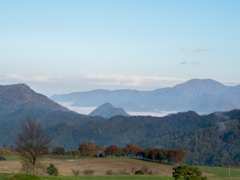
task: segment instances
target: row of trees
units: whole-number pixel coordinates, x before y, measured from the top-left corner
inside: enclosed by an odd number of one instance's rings
[[[115,145],[108,146],[106,149],[102,146],[96,145],[96,147],[93,143],[89,142],[84,142],[79,146],[78,150],[71,151],[67,152],[66,151],[64,147],[60,147],[54,146],[52,152],[52,154],[57,155],[78,155],[86,157],[91,157],[95,156],[99,157],[100,153],[103,156],[121,156],[121,157],[130,155],[131,156],[138,156],[160,162],[174,162],[178,164],[179,163],[185,160],[186,154],[183,150],[179,149],[177,150],[173,149],[169,149],[147,148],[143,149],[142,147],[139,147],[133,144],[126,144],[126,147],[120,149]]]

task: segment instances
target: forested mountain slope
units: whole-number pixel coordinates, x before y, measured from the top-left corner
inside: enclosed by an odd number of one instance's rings
[[[182,132],[182,131],[170,133],[163,136],[159,136],[155,138],[138,142],[139,145],[148,147],[150,146],[154,146],[157,144],[161,144],[163,147],[177,149],[182,149],[187,152],[186,163],[193,165],[211,165],[215,166],[228,165],[240,166],[240,138],[240,115],[231,120],[224,122],[213,124],[209,127],[191,131],[189,132]]]

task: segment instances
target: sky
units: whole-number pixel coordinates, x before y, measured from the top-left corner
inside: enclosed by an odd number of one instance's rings
[[[1,0],[0,5],[0,84],[26,83],[33,89],[48,96],[58,94],[99,89],[123,89],[152,90],[164,87],[170,87],[194,78],[204,79],[208,78],[216,80],[226,85],[235,85],[240,84],[240,75],[239,71],[240,63],[240,0],[203,0],[199,1],[183,0],[117,0],[75,0],[50,0],[33,1]]]

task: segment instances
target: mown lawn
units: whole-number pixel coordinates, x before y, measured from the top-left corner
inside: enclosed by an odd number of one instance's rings
[[[77,179],[86,180],[173,180],[175,179],[169,176],[148,175],[82,175],[80,176],[40,176],[42,180],[79,180]],[[12,176],[11,174],[0,174],[0,180],[4,180]]]
[[[202,166],[198,166],[199,170],[203,172],[211,173],[216,175],[216,177],[221,178],[226,178],[224,177],[228,178],[229,176],[229,170],[228,168],[218,167],[214,167]],[[232,168],[230,170],[230,177],[238,177],[239,179],[240,180],[240,169],[236,169]],[[221,179],[224,180],[226,179]]]
[[[169,176],[165,176],[149,175],[88,175],[90,176],[84,175],[86,176],[73,176],[69,177],[65,176],[59,177],[42,177],[43,179],[46,178],[46,180],[75,180],[79,179],[84,180],[173,180],[175,179]]]
[[[75,160],[75,157],[71,156],[67,156],[55,155],[46,155],[48,156],[43,156],[41,159],[41,161],[45,161],[58,160]],[[21,160],[19,155],[4,155],[4,156],[6,159],[6,161],[19,161]]]

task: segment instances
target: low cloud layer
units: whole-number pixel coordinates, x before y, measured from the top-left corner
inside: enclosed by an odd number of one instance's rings
[[[119,85],[126,86],[135,87],[140,86],[149,85],[153,83],[160,83],[162,87],[163,86],[172,86],[178,83],[180,83],[185,81],[187,80],[183,78],[165,77],[145,76],[140,76],[134,75],[130,76],[120,75],[101,75],[103,74],[97,75],[93,74],[89,74],[84,77],[85,78],[91,80],[90,84],[91,83],[102,85],[106,85],[119,86]]]
[[[8,75],[0,76],[0,80],[10,80],[10,81],[14,80],[24,82],[51,82],[51,80],[46,76],[35,76],[33,77],[25,76],[17,74],[10,74]]]
[[[153,90],[165,87],[172,87],[175,85],[185,82],[190,79],[171,77],[147,76],[143,76],[133,75],[129,76],[118,74],[107,75],[101,74],[88,74],[80,76],[45,76],[41,75],[33,76],[29,76],[18,74],[10,74],[6,75],[0,76],[0,85],[13,84],[20,83],[24,83],[28,85],[37,92],[42,93],[48,96],[55,94],[59,94],[68,93],[74,92],[87,91],[95,89],[107,89],[111,90],[120,89],[146,90]],[[226,85],[236,85],[240,84],[240,80],[232,81],[226,81],[216,80]],[[198,62],[190,62],[186,61],[180,64],[182,65],[193,64]]]

